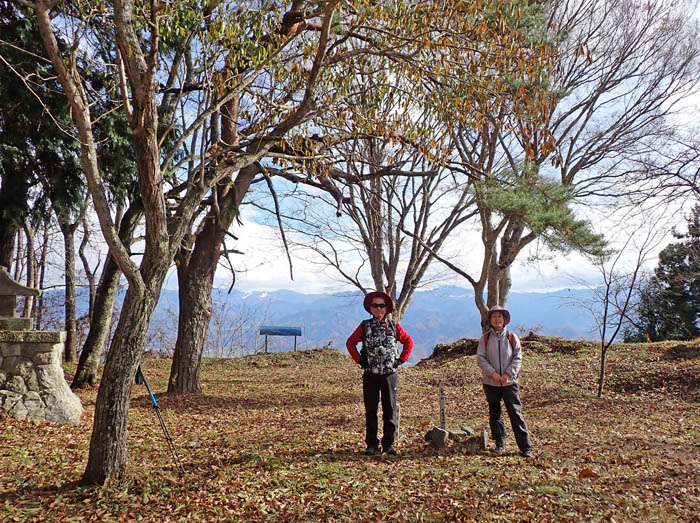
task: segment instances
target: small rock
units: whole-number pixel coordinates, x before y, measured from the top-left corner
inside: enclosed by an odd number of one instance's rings
[[[462,447],[462,451],[467,454],[477,454],[481,453],[484,449],[481,435],[477,435],[469,437],[461,442]]]
[[[431,441],[432,445],[436,448],[441,448],[445,447],[449,438],[449,432],[439,427],[434,427],[431,432]]]
[[[469,435],[468,433],[462,430],[448,430],[449,436],[449,438],[455,441],[460,441],[465,439],[470,436]]]
[[[472,428],[473,427],[466,425],[464,425],[460,427],[462,431],[463,431],[469,435],[469,436],[476,435],[476,430]]]

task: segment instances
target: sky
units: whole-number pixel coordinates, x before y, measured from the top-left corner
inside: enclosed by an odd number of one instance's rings
[[[358,290],[343,282],[329,269],[324,271],[292,252],[293,280],[291,279],[288,260],[278,236],[277,228],[261,224],[249,206],[242,216],[243,225],[233,228],[232,232],[239,240],[226,246],[243,252],[244,254],[231,254],[230,258],[237,270],[234,289],[244,293],[285,289],[306,294],[333,293]],[[536,253],[534,248],[520,254],[512,268],[513,292],[550,292],[567,288],[589,288],[601,283],[601,272],[591,261],[576,253],[562,254],[547,253],[535,262],[528,260]],[[483,250],[479,233],[472,231],[458,233],[446,247],[446,252],[462,252],[449,258],[460,267],[473,275],[477,275]],[[595,232],[604,232],[613,248],[623,249],[625,241],[633,237],[638,245],[644,235],[634,231],[633,220],[625,220],[621,225],[619,216],[608,219],[588,209],[582,216],[594,224]],[[651,271],[656,265],[659,251],[674,240],[670,233],[672,226],[681,226],[686,222],[682,213],[659,208],[651,221],[658,226],[661,237],[653,249],[649,250],[645,267]],[[432,266],[442,271],[443,277],[425,288],[432,288],[450,285],[471,288],[468,280],[445,269],[438,261]],[[221,262],[214,281],[214,286],[228,290],[232,281],[231,273]],[[628,245],[619,268],[627,270],[635,265],[637,252],[634,245]],[[165,289],[177,289],[177,276],[172,266],[164,283]],[[58,286],[62,285],[62,270],[56,270],[51,282]],[[93,267],[97,260],[98,252],[93,250],[90,256]],[[654,215],[652,209],[643,215],[648,217]],[[61,251],[63,246],[56,244],[56,249]],[[98,259],[105,259],[102,251]]]
[[[242,251],[246,256],[234,255],[233,260],[239,268],[236,277],[235,288],[243,292],[288,289],[303,293],[328,293],[356,289],[338,280],[331,270],[322,271],[292,253],[294,280],[290,278],[289,263],[275,229],[256,222],[254,215],[246,215],[243,226],[233,231],[239,240],[235,248]],[[650,272],[657,265],[659,251],[675,240],[671,233],[673,227],[683,228],[685,221],[683,212],[687,212],[694,202],[681,202],[682,208],[661,208],[650,201],[639,217],[630,217],[617,212],[608,218],[595,208],[577,209],[578,216],[589,220],[597,232],[604,234],[611,248],[623,252],[614,269],[623,273],[634,270],[640,250],[644,253],[644,268]],[[594,287],[602,281],[601,269],[590,260],[576,253],[560,254],[547,253],[546,257],[536,262],[529,262],[528,258],[537,253],[534,245],[528,252],[521,253],[511,270],[513,292],[549,292],[566,288]],[[446,252],[457,252],[455,245],[472,247],[476,255],[472,256],[464,250],[453,259],[472,275],[478,274],[482,245],[478,232],[463,232],[455,236]],[[679,127],[696,124],[700,97],[700,92],[678,101],[675,117]],[[470,283],[458,274],[434,284],[434,286],[453,285],[470,288]],[[221,268],[216,275],[215,285],[227,288],[231,283],[231,275]],[[651,228],[656,236],[648,245],[643,246],[646,235]],[[177,286],[176,277],[170,276],[165,286]],[[700,4],[696,4],[696,19],[700,20]],[[610,270],[610,261],[605,267]],[[442,266],[435,261],[436,268]],[[640,218],[646,224],[639,224]]]
[[[290,278],[289,262],[274,227],[262,225],[253,220],[249,216],[240,227],[232,231],[239,240],[234,246],[246,255],[232,255],[232,260],[239,269],[236,276],[235,289],[242,292],[267,291],[285,289],[307,294],[330,293],[356,289],[340,282],[330,269],[324,272],[292,253],[294,280]],[[535,254],[534,248],[519,256],[512,268],[513,292],[549,292],[565,288],[580,288],[594,286],[601,282],[601,271],[591,261],[576,253],[562,254],[549,253],[537,262],[528,261],[529,256]],[[607,218],[589,209],[587,218],[594,226],[596,232],[604,232],[610,243],[611,247],[623,253],[616,269],[629,272],[634,267],[648,227],[642,227],[630,217],[621,222],[619,215]],[[657,216],[652,217],[653,208],[642,215],[658,227],[656,242],[646,248],[646,268],[651,271],[656,265],[659,251],[674,240],[670,233],[672,227],[682,225],[685,221],[681,212],[657,208]],[[457,235],[448,250],[461,245],[473,250],[474,256],[463,254],[455,258],[457,264],[475,274],[481,259],[481,241],[477,232],[470,232]],[[435,283],[433,287],[452,285],[468,288],[470,283],[458,274]],[[216,275],[215,286],[227,288],[231,285],[231,274],[221,266]],[[178,280],[172,273],[165,283],[166,288],[176,288]],[[437,262],[434,267],[442,267]]]
[[[228,246],[243,251],[245,255],[230,255],[237,269],[235,288],[243,292],[288,289],[303,293],[327,293],[354,289],[340,282],[331,270],[320,271],[316,265],[310,265],[292,252],[294,280],[291,279],[288,261],[275,229],[258,223],[252,213],[244,214],[244,225],[232,231],[239,239],[238,243]],[[527,263],[528,256],[535,252],[532,248],[530,252],[522,253],[512,268],[513,292],[544,292],[587,285],[594,285],[601,280],[600,270],[589,260],[577,254],[553,255],[536,263]],[[460,266],[475,274],[476,262],[480,261],[481,242],[477,232],[463,233],[455,237],[447,250],[457,251],[455,245],[468,246],[455,259]],[[605,232],[613,247],[621,248],[634,232],[634,223],[623,228],[619,223],[594,214],[591,209],[581,210],[595,225],[599,232]],[[682,214],[675,211],[653,221],[663,234],[663,238],[648,254],[645,267],[650,270],[655,266],[658,252],[674,239],[670,235],[671,226],[684,224]],[[700,94],[681,101],[678,112],[679,124],[689,124],[697,121],[697,108],[700,104]],[[216,276],[215,286],[228,288],[232,280],[231,274],[221,265]],[[636,258],[636,251],[633,245],[627,245],[627,252],[623,258],[622,269],[632,267]],[[469,287],[469,283],[458,274],[440,281],[436,285],[453,285]],[[172,269],[165,282],[165,288],[177,288],[177,278]],[[476,255],[470,256],[468,252],[472,245]]]

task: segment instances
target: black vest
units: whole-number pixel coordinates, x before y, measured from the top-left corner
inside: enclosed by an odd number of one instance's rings
[[[362,322],[362,338],[363,348],[361,353],[367,357],[368,366],[367,371],[377,375],[390,374],[395,372],[394,364],[398,356],[398,343],[396,335],[397,328],[395,323],[390,319],[380,322],[375,318],[370,318]]]

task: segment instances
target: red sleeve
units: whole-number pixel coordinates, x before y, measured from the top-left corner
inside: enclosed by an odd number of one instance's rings
[[[348,351],[355,363],[359,363],[360,355],[356,347],[359,342],[362,341],[362,322],[346,341],[346,347]]]
[[[399,324],[397,324],[397,340],[402,344],[403,348],[399,358],[403,363],[406,363],[410,357],[413,347],[413,341],[411,337],[407,334]]]

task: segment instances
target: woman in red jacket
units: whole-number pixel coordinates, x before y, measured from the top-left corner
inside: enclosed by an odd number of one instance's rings
[[[394,307],[392,298],[384,292],[376,291],[366,295],[363,303],[365,310],[373,316],[362,322],[348,339],[346,346],[353,360],[363,368],[363,395],[365,410],[366,432],[366,455],[374,455],[379,453],[378,426],[378,406],[381,395],[383,426],[381,450],[388,455],[395,455],[394,442],[396,427],[394,416],[396,405],[396,393],[398,380],[397,367],[409,359],[413,346],[413,341],[400,325],[389,318]],[[361,340],[364,348],[358,353],[356,346]],[[403,347],[401,354],[397,353],[399,341]]]

